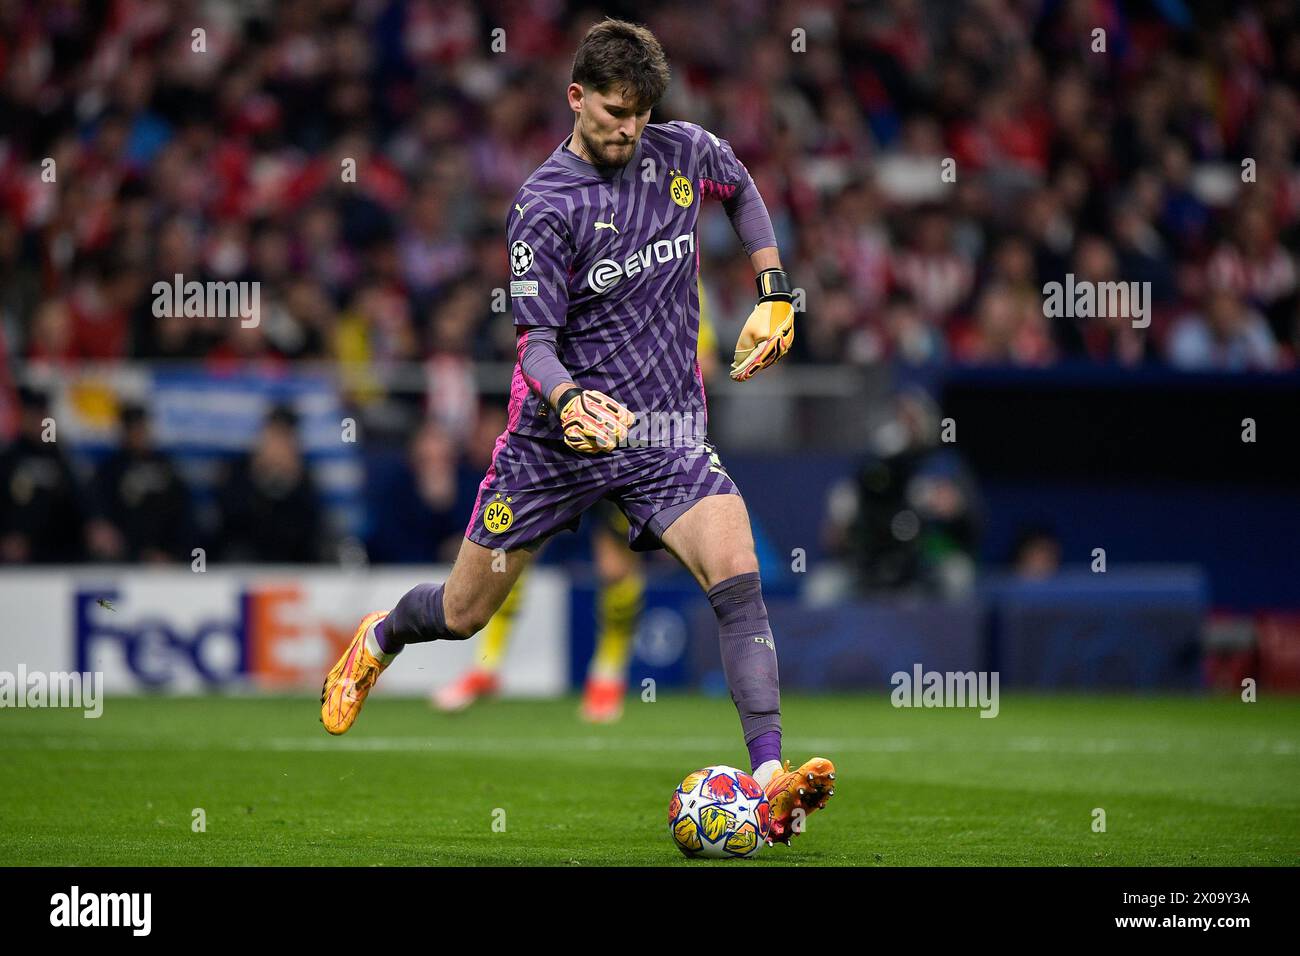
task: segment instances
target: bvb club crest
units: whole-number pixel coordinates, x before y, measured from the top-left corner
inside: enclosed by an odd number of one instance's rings
[[[483,523],[485,528],[492,533],[501,533],[507,531],[513,523],[513,512],[509,505],[513,498],[508,496],[503,499],[498,492],[484,510]]]
[[[689,208],[693,201],[694,192],[691,182],[678,171],[670,182],[670,194],[674,202],[682,208]]]

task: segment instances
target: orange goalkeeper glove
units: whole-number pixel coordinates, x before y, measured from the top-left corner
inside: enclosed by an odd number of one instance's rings
[[[770,268],[759,273],[755,280],[761,298],[747,320],[738,339],[730,375],[733,380],[745,382],[756,373],[776,363],[792,346],[794,334],[793,326],[794,318],[791,289],[786,273],[782,269]]]
[[[627,438],[629,428],[635,421],[635,417],[625,406],[601,392],[573,387],[564,392],[557,403],[565,443],[574,450],[588,454],[612,451]]]

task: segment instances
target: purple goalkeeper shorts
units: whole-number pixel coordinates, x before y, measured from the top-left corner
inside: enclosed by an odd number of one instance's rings
[[[712,445],[621,447],[610,453],[589,455],[572,450],[564,442],[506,432],[498,438],[491,464],[481,484],[465,537],[487,548],[508,550],[536,545],[559,530],[576,530],[582,514],[602,499],[613,501],[628,519],[628,543],[633,551],[648,551],[663,547],[660,538],[664,531],[698,500],[712,495],[740,493],[722,466]]]

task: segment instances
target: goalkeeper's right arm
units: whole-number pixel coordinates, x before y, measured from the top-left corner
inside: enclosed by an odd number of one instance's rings
[[[580,389],[558,358],[558,331],[553,327],[519,327],[517,335],[517,348],[521,371],[530,388],[560,413],[565,443],[575,450],[589,454],[612,451],[627,437],[628,429],[636,420],[631,412],[615,400],[599,391]]]
[[[564,389],[575,386],[572,376],[558,358],[558,332],[556,328],[541,326],[522,326],[517,328],[517,353],[522,374],[529,387],[547,404],[558,410],[557,402]]]

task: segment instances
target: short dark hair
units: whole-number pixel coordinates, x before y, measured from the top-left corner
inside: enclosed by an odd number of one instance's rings
[[[666,57],[659,42],[648,28],[626,21],[608,18],[589,29],[576,50],[571,81],[604,94],[619,91],[631,98],[640,112],[654,107],[664,95],[669,81],[670,73]]]

